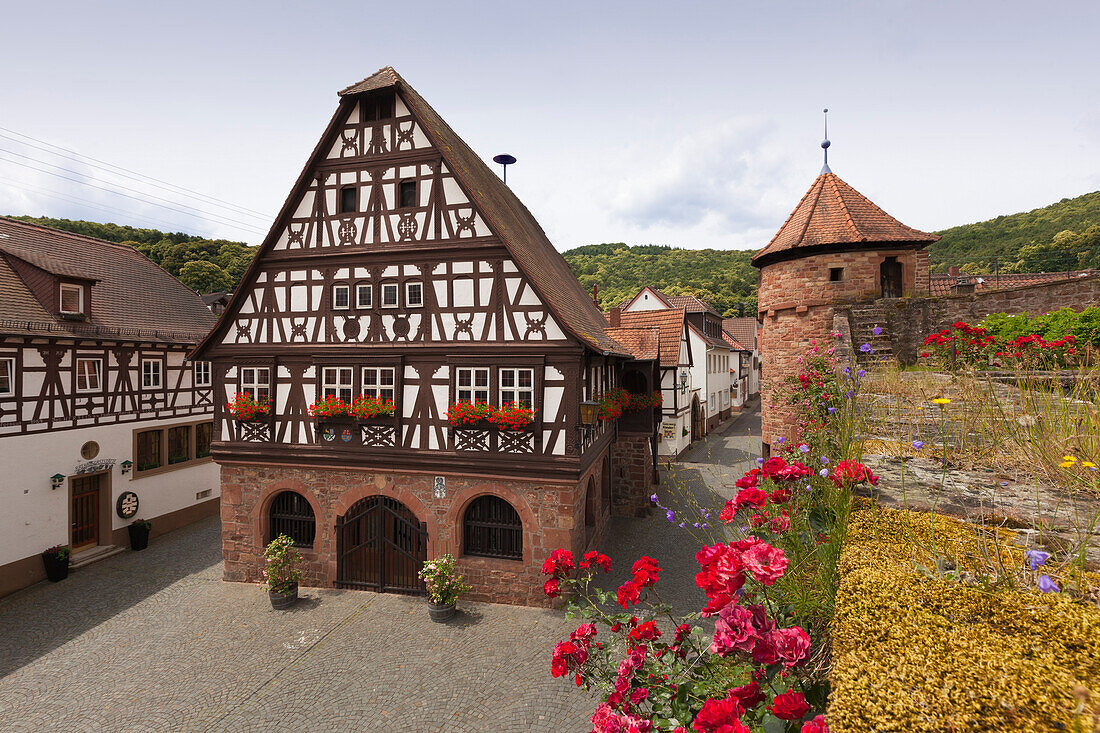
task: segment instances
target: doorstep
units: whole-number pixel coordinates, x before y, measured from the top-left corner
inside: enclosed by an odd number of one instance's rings
[[[120,546],[108,545],[104,545],[91,548],[72,555],[70,563],[70,570],[76,570],[87,566],[107,558],[124,552],[126,548]]]

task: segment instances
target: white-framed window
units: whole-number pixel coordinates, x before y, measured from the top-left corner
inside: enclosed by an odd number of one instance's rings
[[[362,367],[362,394],[371,397],[378,397],[392,401],[395,401],[395,370],[391,367]]]
[[[163,383],[163,368],[161,360],[155,359],[151,360],[142,360],[142,387],[148,389],[158,389],[162,387]]]
[[[240,391],[249,395],[258,402],[266,402],[270,397],[270,369],[266,367],[245,367],[240,370]]]
[[[476,403],[480,402],[489,403],[489,368],[458,368],[456,379],[456,402]]]
[[[423,284],[419,281],[410,281],[406,283],[406,307],[421,307],[423,304]]]
[[[102,360],[95,358],[78,358],[76,361],[76,390],[79,392],[92,392],[101,390],[101,380]]]
[[[322,394],[323,398],[335,397],[345,402],[351,403],[353,394],[353,367],[323,367],[322,372]]]
[[[212,383],[212,366],[210,361],[196,361],[194,365],[194,386],[199,387],[210,386]]]
[[[368,283],[361,283],[356,286],[356,304],[358,309],[368,309],[372,307],[373,303],[373,292],[372,285]]]
[[[512,403],[520,406],[529,408],[533,406],[534,387],[533,382],[533,370],[528,368],[499,368],[499,393],[500,405]]]
[[[399,304],[399,287],[397,283],[383,283],[381,286],[381,304],[383,308],[396,308]]]
[[[61,313],[78,314],[84,314],[84,287],[80,285],[70,284],[60,284],[60,302],[59,304]]]
[[[350,286],[346,284],[337,284],[332,286],[332,308],[335,310],[345,310],[350,308]]]
[[[0,396],[10,396],[15,394],[15,360],[12,358],[0,358]]]

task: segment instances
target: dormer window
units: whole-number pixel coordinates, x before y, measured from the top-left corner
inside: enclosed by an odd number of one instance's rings
[[[392,94],[377,95],[363,101],[362,106],[362,116],[364,121],[372,121],[385,120],[394,117],[394,98]]]
[[[66,314],[82,315],[84,312],[84,288],[80,285],[64,283],[60,285],[60,298],[59,309],[61,313]]]
[[[418,206],[417,197],[417,187],[415,181],[402,181],[399,185],[399,208],[412,208]]]

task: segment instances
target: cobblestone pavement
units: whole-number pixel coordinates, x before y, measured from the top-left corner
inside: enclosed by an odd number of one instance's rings
[[[123,553],[77,572],[59,584],[42,583],[0,600],[0,730],[5,731],[405,731],[586,731],[594,701],[586,693],[549,674],[549,649],[577,625],[559,611],[461,602],[459,616],[448,625],[429,622],[422,597],[304,588],[301,602],[289,612],[273,612],[264,593],[254,586],[222,582],[218,518],[212,518],[162,537],[141,553]],[[702,596],[695,587],[691,539],[656,513],[644,519],[615,519],[603,549],[616,558],[620,576],[640,553],[660,560],[669,593],[689,610],[699,608]],[[713,498],[729,469],[708,464],[715,459],[750,461],[760,446],[753,415],[744,415],[724,426],[666,474],[661,492]]]

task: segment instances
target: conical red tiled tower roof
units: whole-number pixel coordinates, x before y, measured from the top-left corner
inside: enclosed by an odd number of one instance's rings
[[[820,251],[834,245],[846,248],[863,243],[897,243],[928,244],[938,240],[939,236],[908,227],[892,217],[833,173],[827,169],[816,180],[769,244],[753,256],[752,263],[759,267],[776,260],[799,256],[793,251],[808,249]]]

